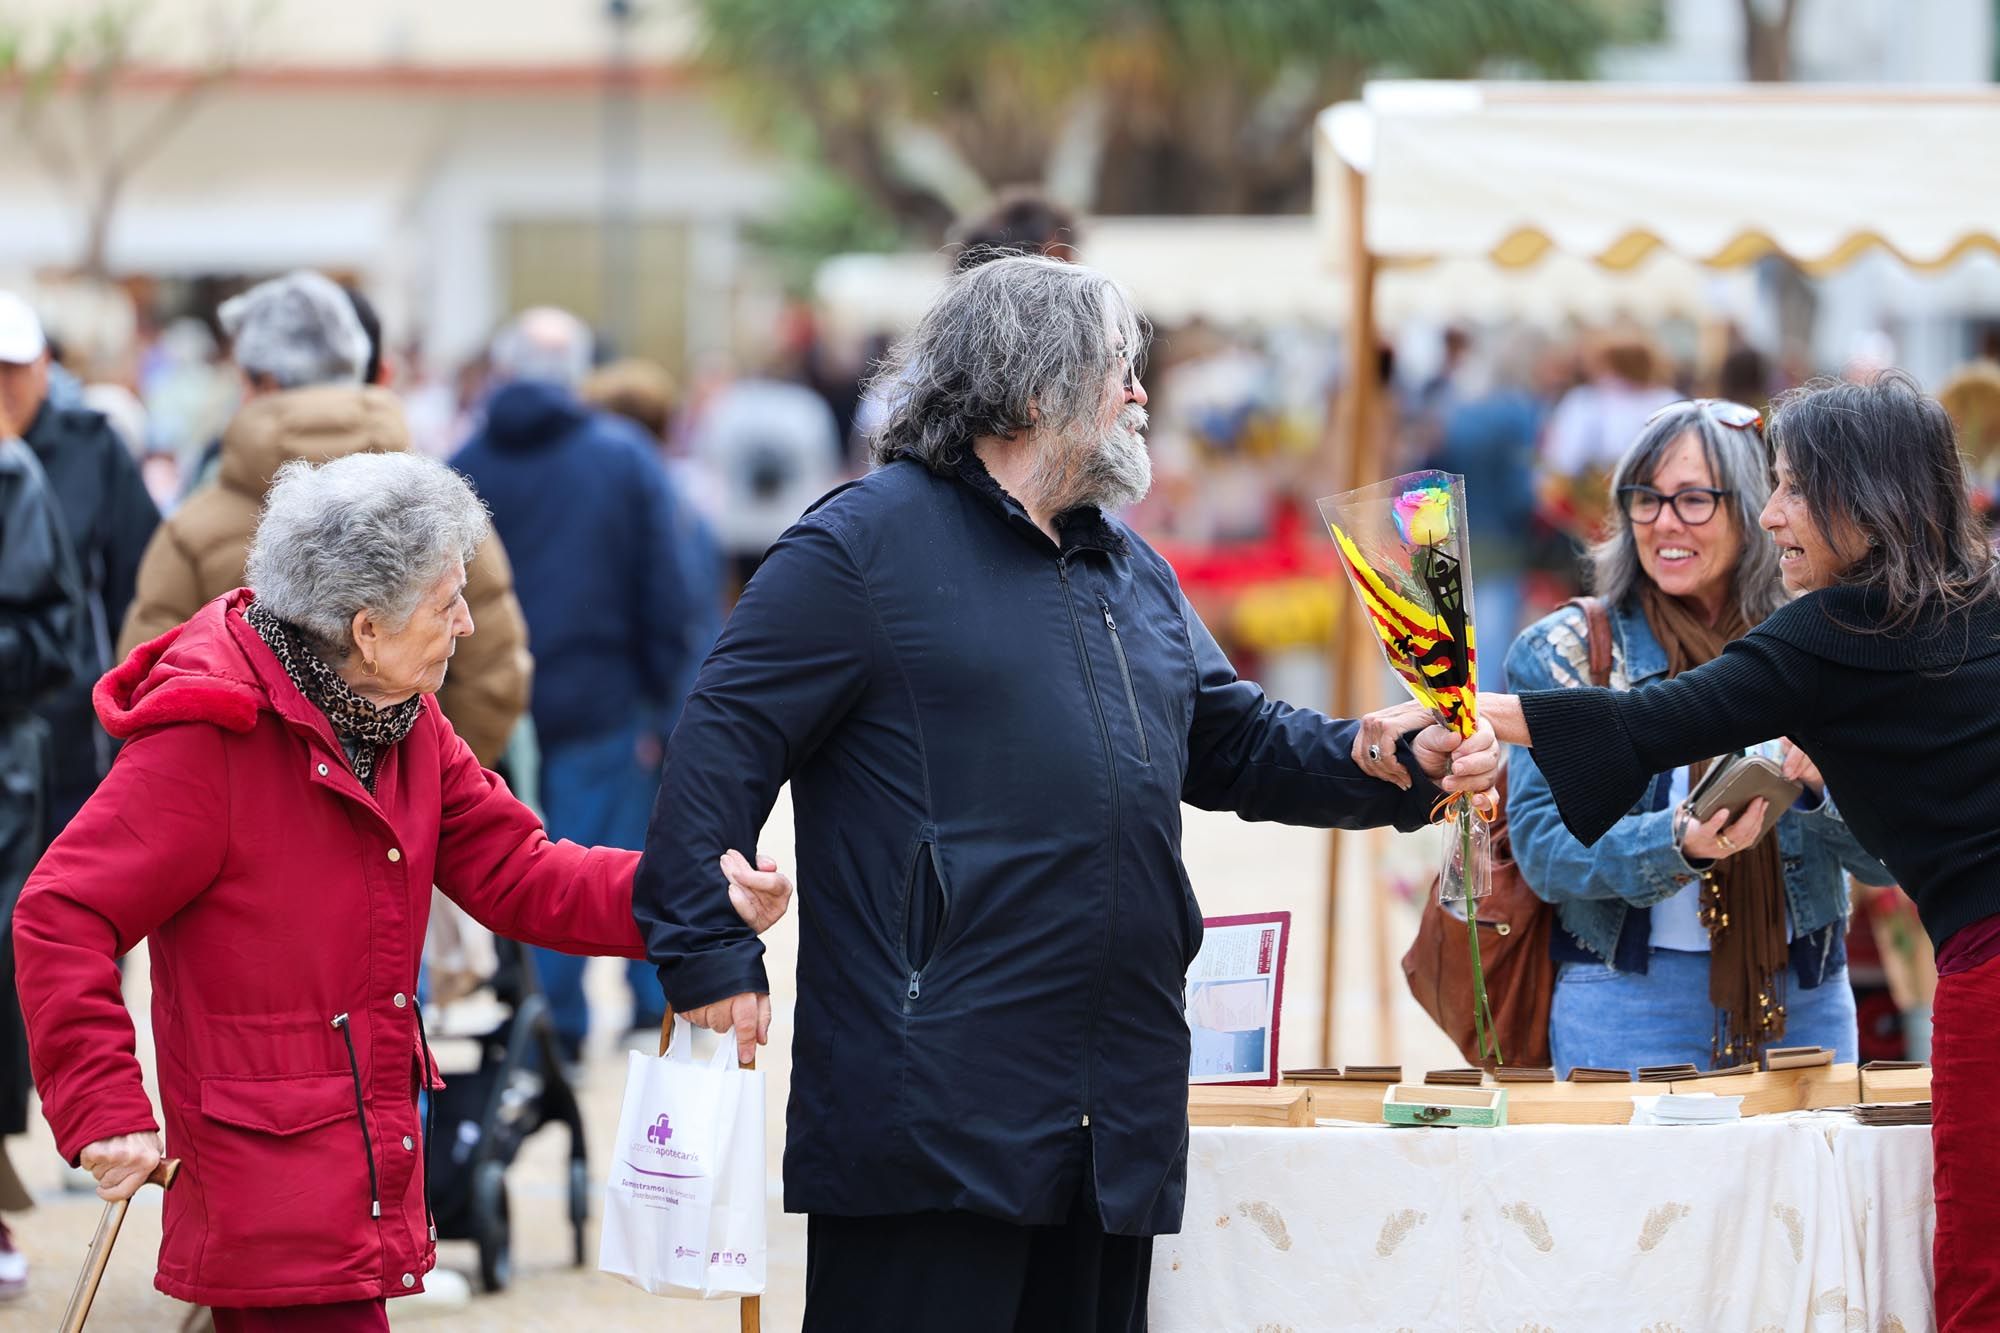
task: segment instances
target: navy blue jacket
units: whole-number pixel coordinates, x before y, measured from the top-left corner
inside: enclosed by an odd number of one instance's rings
[[[511,563],[535,664],[530,710],[543,747],[605,738],[649,716],[672,713],[692,661],[706,645],[694,641],[704,617],[694,614],[684,542],[689,536],[663,463],[636,426],[583,406],[565,388],[518,381],[493,395],[484,426],[452,460],[486,502]]]
[[[88,798],[109,767],[114,746],[100,728],[90,697],[97,676],[118,663],[113,644],[135,594],[138,565],[161,517],[128,450],[102,413],[80,409],[65,409],[45,400],[21,437],[34,451],[61,506],[66,527],[87,591],[93,653],[92,668],[37,708],[51,730],[49,835],[60,830]]]
[[[729,906],[717,860],[728,847],[750,851],[783,782],[793,783],[801,931],[785,1182],[789,1211],[854,1216],[960,1209],[1026,1225],[1062,1222],[1091,1161],[1102,1222],[1111,1233],[1145,1235],[1177,1230],[1184,1200],[1188,1042],[1183,979],[1201,938],[1201,915],[1181,860],[1181,803],[1311,826],[1423,825],[1437,793],[1421,778],[1408,794],[1358,771],[1349,758],[1354,725],[1272,701],[1236,674],[1182,594],[1172,569],[1128,528],[1089,509],[1064,515],[1058,547],[971,457],[949,477],[900,460],[831,493],[771,548],[702,669],[674,736],[634,892],[635,914],[677,1010],[768,987],[760,943]]]

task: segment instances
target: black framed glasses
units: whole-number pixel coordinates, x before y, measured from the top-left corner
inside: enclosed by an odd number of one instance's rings
[[[1691,406],[1707,414],[1719,424],[1731,428],[1751,430],[1762,438],[1765,417],[1758,409],[1730,400],[1714,398],[1697,398],[1670,403],[1653,412],[1645,424],[1649,426],[1663,417]]]
[[[1699,487],[1684,488],[1668,495],[1644,484],[1618,487],[1617,497],[1623,511],[1631,522],[1644,525],[1657,521],[1664,507],[1670,506],[1682,524],[1691,527],[1701,527],[1714,517],[1722,499],[1732,494],[1730,490]]]

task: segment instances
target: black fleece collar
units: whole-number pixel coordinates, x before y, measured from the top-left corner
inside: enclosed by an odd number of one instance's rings
[[[1089,549],[1120,555],[1128,549],[1124,537],[1097,506],[1080,506],[1057,515],[1055,523],[1061,536],[1060,553],[1067,554],[1074,550]],[[967,486],[993,506],[1007,519],[1023,524],[1046,543],[1047,539],[1019,501],[1001,486],[969,443],[961,449],[957,462],[950,466],[949,475]]]

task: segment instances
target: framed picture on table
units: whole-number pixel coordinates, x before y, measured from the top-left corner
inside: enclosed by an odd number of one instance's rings
[[[1286,954],[1292,914],[1283,911],[1204,919],[1204,941],[1186,976],[1184,1006],[1191,1037],[1190,1084],[1274,1086],[1279,1082],[1278,1048]]]

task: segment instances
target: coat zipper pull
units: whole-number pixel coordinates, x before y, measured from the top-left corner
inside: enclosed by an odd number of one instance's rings
[[[920,995],[920,971],[914,969],[910,975],[907,992],[907,999],[916,1000]]]
[[[350,1064],[357,1112],[368,1170],[371,1201],[371,1218],[381,1218],[380,1190],[376,1164],[372,1149],[372,1140],[367,1121],[366,1106],[356,1053],[351,1034],[350,1015],[345,1011],[332,1017],[329,1024],[342,1035]]]

